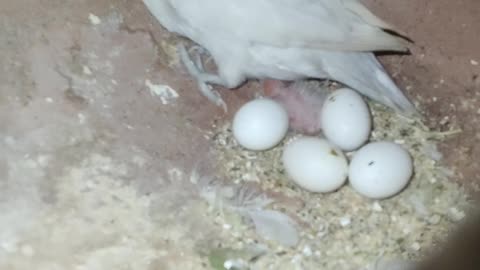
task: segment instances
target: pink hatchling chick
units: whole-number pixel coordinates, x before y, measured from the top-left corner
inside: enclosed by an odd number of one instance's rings
[[[273,99],[284,106],[289,116],[289,125],[292,130],[308,135],[313,135],[319,133],[321,129],[320,116],[321,110],[325,99],[328,94],[328,88],[327,83],[310,80],[301,80],[293,82],[294,83],[275,80],[268,80],[263,80],[263,88],[265,96]]]

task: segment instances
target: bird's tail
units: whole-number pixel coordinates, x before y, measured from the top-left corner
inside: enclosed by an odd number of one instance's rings
[[[329,67],[328,72],[332,79],[336,80],[356,90],[364,95],[393,109],[397,112],[408,117],[412,117],[418,114],[417,110],[413,104],[397,86],[376,58],[373,53],[342,53],[336,54],[334,53],[322,59],[329,62],[324,64]]]

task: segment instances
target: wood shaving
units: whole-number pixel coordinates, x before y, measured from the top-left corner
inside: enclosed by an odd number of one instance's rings
[[[217,155],[219,172],[226,180],[238,185],[251,184],[258,185],[259,189],[270,196],[274,201],[271,208],[285,213],[298,222],[301,240],[296,248],[286,249],[273,243],[268,243],[270,251],[250,265],[251,269],[376,269],[375,264],[380,259],[389,258],[413,260],[419,259],[433,245],[444,239],[453,226],[462,219],[469,206],[468,196],[465,190],[450,179],[453,173],[439,164],[441,156],[436,149],[436,143],[447,136],[453,135],[459,131],[439,133],[430,130],[419,121],[407,119],[387,111],[380,105],[370,104],[374,124],[374,128],[370,141],[390,140],[403,145],[411,154],[414,160],[415,174],[409,186],[400,194],[390,199],[378,201],[365,198],[358,194],[347,184],[336,192],[325,194],[312,193],[301,189],[290,181],[286,175],[281,162],[282,150],[286,142],[293,138],[296,134],[288,134],[283,143],[268,151],[258,152],[245,150],[237,144],[232,134],[231,123],[219,124],[211,135],[214,151]],[[224,246],[238,247],[253,242],[266,242],[256,236],[250,227],[243,225],[233,226],[231,239]],[[227,222],[228,217],[219,217],[217,223]]]

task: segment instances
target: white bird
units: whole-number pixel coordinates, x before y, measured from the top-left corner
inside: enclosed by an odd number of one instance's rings
[[[236,88],[249,79],[272,79],[290,81],[311,78],[334,80],[349,86],[370,98],[386,105],[403,114],[409,115],[416,112],[415,108],[387,74],[372,52],[377,51],[407,51],[407,40],[389,33],[393,28],[370,12],[359,0],[143,0],[146,6],[158,21],[168,30],[190,39],[208,51],[217,66],[218,74],[207,73],[203,68],[198,54],[193,63],[183,44],[178,45],[180,56],[188,71],[198,82],[202,93],[218,105],[225,105],[218,93],[212,90],[210,84],[219,85],[229,88]]]

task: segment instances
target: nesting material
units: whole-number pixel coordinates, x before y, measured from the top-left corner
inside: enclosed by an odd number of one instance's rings
[[[276,242],[264,239],[255,232],[254,226],[241,225],[230,228],[232,237],[224,246],[241,248],[253,243],[264,243],[267,250],[248,265],[252,269],[379,269],[379,261],[392,260],[415,260],[422,256],[432,245],[445,238],[450,229],[463,218],[468,207],[468,199],[465,191],[457,184],[450,180],[452,172],[440,165],[436,143],[451,134],[433,132],[419,122],[403,118],[385,110],[382,106],[371,104],[374,127],[370,141],[390,140],[402,145],[410,152],[414,160],[414,177],[404,191],[390,199],[377,201],[363,197],[354,191],[348,184],[336,192],[327,194],[310,193],[295,185],[287,176],[281,162],[283,147],[295,134],[289,134],[282,144],[268,151],[256,152],[246,150],[238,145],[232,135],[230,123],[216,125],[211,138],[217,157],[219,173],[229,185],[246,186],[255,186],[259,192],[267,195],[273,201],[267,208],[281,212],[291,217],[296,222],[301,241],[293,248],[286,248]],[[232,217],[225,213],[217,216],[217,221],[231,224]]]

